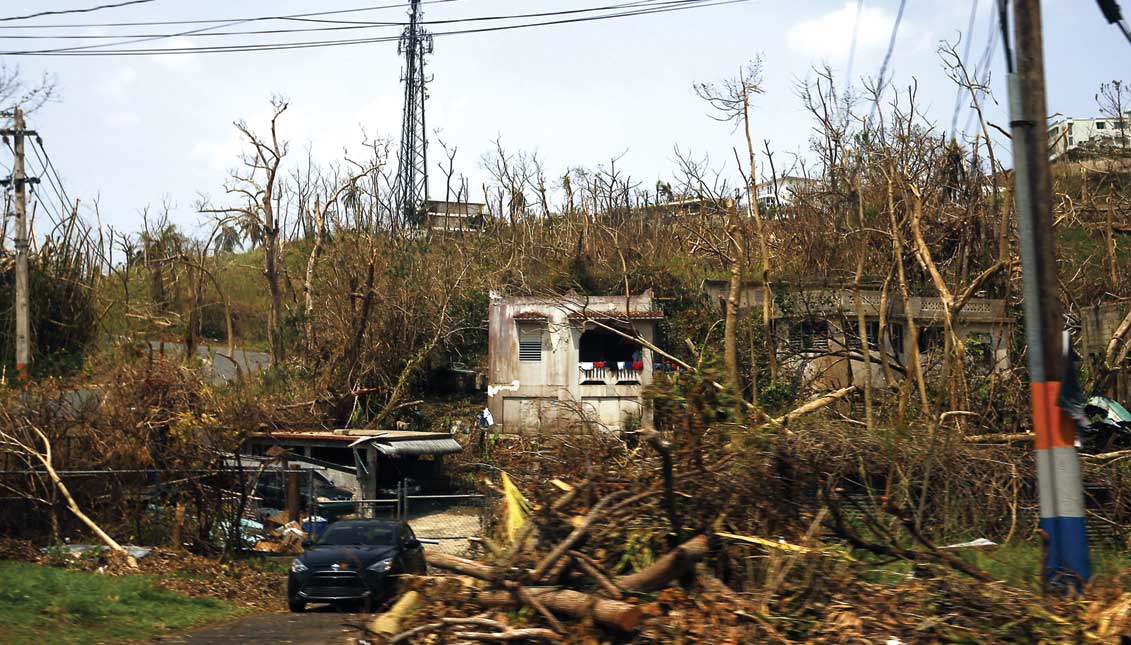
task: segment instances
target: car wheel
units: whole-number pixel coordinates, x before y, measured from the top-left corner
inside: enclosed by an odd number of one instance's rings
[[[301,600],[292,599],[288,600],[288,609],[293,613],[302,613],[305,609],[306,603]]]

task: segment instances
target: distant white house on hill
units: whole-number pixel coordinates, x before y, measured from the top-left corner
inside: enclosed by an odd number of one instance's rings
[[[426,200],[422,208],[427,228],[435,232],[478,232],[482,230],[487,212],[486,204],[473,202],[436,200]]]
[[[770,181],[764,181],[755,185],[755,195],[759,208],[766,209],[794,205],[802,195],[812,194],[817,191],[820,185],[818,180],[804,177],[792,176],[782,176]]]
[[[1053,122],[1048,126],[1049,157],[1051,161],[1081,147],[1110,148],[1126,147],[1131,143],[1131,111],[1125,113],[1124,118],[1104,117],[1081,119],[1066,117]]]

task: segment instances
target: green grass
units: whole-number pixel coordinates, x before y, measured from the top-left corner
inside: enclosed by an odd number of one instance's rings
[[[962,549],[951,552],[1013,587],[1037,591],[1041,589],[1042,551],[1036,542],[1013,542],[986,549]],[[1106,578],[1131,568],[1131,555],[1117,549],[1092,547],[1090,551],[1093,581]],[[873,582],[892,582],[912,572],[913,564],[903,559],[875,565],[865,577]],[[856,555],[866,561],[873,561],[872,557],[858,552]]]
[[[234,605],[215,599],[190,597],[157,588],[154,577],[141,575],[114,577],[93,573],[65,570],[25,563],[0,561],[0,642],[12,645],[27,643],[93,644],[147,639],[162,633],[232,616],[243,611]]]

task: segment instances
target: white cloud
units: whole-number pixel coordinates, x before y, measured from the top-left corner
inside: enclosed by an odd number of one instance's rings
[[[114,68],[104,74],[98,86],[100,92],[104,98],[104,103],[108,109],[103,118],[104,125],[109,128],[120,129],[134,127],[140,123],[140,118],[135,109],[137,99],[136,90],[138,74],[135,68],[127,65]]]
[[[200,67],[201,54],[178,53],[180,54],[154,54],[144,57],[154,63],[169,70],[183,71]],[[199,47],[205,44],[183,37],[174,37],[152,44],[153,48],[170,49]],[[150,43],[134,45],[139,48],[150,47]]]
[[[854,26],[857,20],[857,2],[846,2],[841,8],[813,18],[801,20],[790,27],[786,33],[787,42],[791,48],[807,56],[834,62],[846,61],[850,51]],[[864,6],[860,12],[857,32],[856,53],[858,60],[868,54],[883,50],[887,46],[895,19],[895,15],[882,8]],[[910,32],[905,18],[901,26],[901,39]]]
[[[127,109],[119,109],[108,112],[104,117],[104,122],[107,127],[121,129],[133,127],[140,124],[141,120],[139,115],[135,111]]]

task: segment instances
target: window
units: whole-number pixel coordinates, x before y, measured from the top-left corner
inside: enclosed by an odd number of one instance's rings
[[[1098,130],[1102,130],[1106,129],[1106,123],[1101,121],[1095,123],[1095,128]]]
[[[829,330],[827,321],[802,321],[791,326],[789,332],[789,345],[794,352],[810,351],[828,351]]]
[[[858,322],[854,318],[849,321],[849,323],[845,330],[846,343],[849,348],[855,349],[860,347],[859,328]],[[869,349],[877,349],[879,336],[879,323],[875,320],[865,320],[865,332]]]
[[[519,360],[522,362],[538,362],[542,360],[543,330],[541,326],[519,326]]]
[[[942,349],[945,345],[945,339],[943,329],[936,327],[925,327],[918,330],[918,348],[921,354],[937,349]]]
[[[898,323],[894,323],[889,325],[888,333],[889,337],[891,351],[897,358],[901,356],[904,348],[904,326]]]

